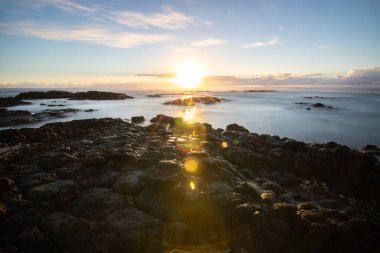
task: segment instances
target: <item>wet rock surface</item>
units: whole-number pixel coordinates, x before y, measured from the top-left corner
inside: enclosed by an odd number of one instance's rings
[[[380,167],[376,158],[333,142],[313,145],[278,136],[260,135],[236,128],[223,131],[214,129],[208,124],[186,124],[181,119],[158,114],[149,126],[144,127],[117,119],[91,119],[47,124],[37,129],[11,129],[0,131],[0,252],[240,252],[380,252],[380,223],[379,219],[380,183]]]

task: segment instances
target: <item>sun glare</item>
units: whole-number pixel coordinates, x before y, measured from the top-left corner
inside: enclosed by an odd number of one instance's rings
[[[199,85],[203,78],[205,73],[204,72],[198,63],[194,61],[189,61],[179,64],[176,70],[176,77],[174,80],[175,82],[185,89],[192,89]]]

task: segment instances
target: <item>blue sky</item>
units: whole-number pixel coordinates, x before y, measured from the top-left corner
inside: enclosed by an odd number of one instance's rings
[[[380,0],[346,1],[240,0],[179,0],[129,1],[125,0],[103,1],[66,0],[1,0],[0,5],[0,84],[35,83],[45,83],[56,84],[69,83],[82,84],[115,82],[137,84],[139,74],[161,74],[172,73],[179,62],[189,59],[197,60],[209,75],[218,77],[211,80],[236,83],[282,83],[353,82],[380,85],[380,14]]]

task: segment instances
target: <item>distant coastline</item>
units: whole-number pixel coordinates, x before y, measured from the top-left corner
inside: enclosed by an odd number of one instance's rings
[[[257,89],[254,89],[250,90],[245,90],[242,92],[254,92],[252,93],[258,92],[256,93],[265,92],[280,92],[277,90],[263,90]]]

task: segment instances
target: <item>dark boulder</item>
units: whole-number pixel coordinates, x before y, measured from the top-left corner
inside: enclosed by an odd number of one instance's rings
[[[248,131],[246,128],[235,123],[227,125],[226,129],[232,131],[236,131],[240,132],[249,133],[249,129]]]
[[[138,124],[139,123],[143,123],[145,121],[145,117],[143,116],[135,116],[131,117],[131,122],[134,123]]]
[[[174,118],[174,117],[167,116],[162,114],[158,114],[158,115],[150,120],[151,123],[157,123],[161,125],[169,125],[169,127],[173,127],[178,126],[183,124],[183,119],[179,117]]]
[[[367,145],[363,147],[362,146],[361,151],[364,153],[373,155],[378,156],[380,156],[380,148],[376,147],[378,146],[372,145]]]

